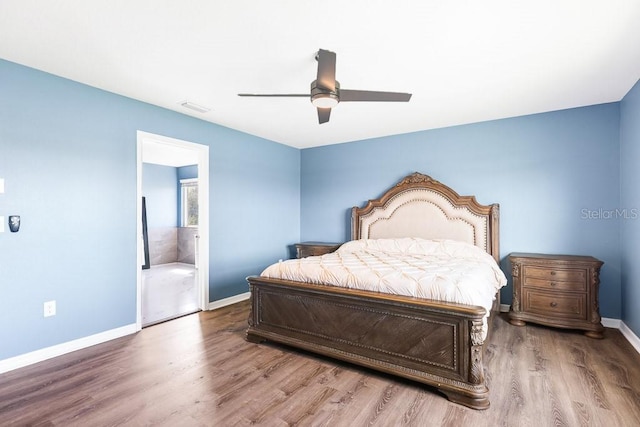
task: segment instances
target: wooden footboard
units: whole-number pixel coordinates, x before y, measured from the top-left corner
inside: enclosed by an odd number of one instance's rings
[[[252,303],[246,339],[252,342],[270,340],[399,376],[435,387],[453,401],[475,409],[485,409],[489,407],[488,390],[485,383],[482,358],[483,352],[482,321],[485,311],[482,307],[446,303],[407,297],[257,277],[249,277]]]

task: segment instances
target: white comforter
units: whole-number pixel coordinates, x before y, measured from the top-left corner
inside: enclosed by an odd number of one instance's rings
[[[485,323],[497,291],[507,283],[506,277],[490,254],[477,247],[463,242],[448,240],[428,240],[416,238],[374,239],[356,240],[345,243],[335,253],[280,262],[270,266],[260,274],[267,277],[343,287],[481,306],[486,309]]]

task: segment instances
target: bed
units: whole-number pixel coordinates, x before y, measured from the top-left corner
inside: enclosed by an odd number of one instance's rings
[[[490,311],[497,311],[499,307],[499,291],[483,306],[360,289],[302,280],[261,276],[248,277],[251,296],[251,308],[246,335],[248,341],[257,343],[267,340],[295,347],[408,379],[434,387],[452,401],[474,409],[489,408],[489,393],[484,377],[483,353],[490,322],[486,321]],[[461,196],[447,186],[426,175],[417,172],[406,177],[375,200],[369,200],[365,206],[352,208],[351,240],[333,254],[305,259],[304,263],[314,262],[329,263],[330,256],[337,257],[345,246],[384,242],[392,239],[407,240],[451,241],[477,248],[497,267],[499,260],[499,204],[480,205],[473,196]],[[505,278],[497,288],[507,283]]]

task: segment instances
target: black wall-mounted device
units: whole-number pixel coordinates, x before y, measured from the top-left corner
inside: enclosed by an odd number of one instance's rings
[[[8,217],[8,222],[10,231],[13,232],[18,232],[20,228],[20,216],[18,215],[12,215]]]

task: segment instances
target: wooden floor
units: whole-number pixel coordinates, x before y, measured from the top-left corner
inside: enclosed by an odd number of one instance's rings
[[[485,357],[486,373],[491,395],[491,407],[485,411],[475,411],[450,402],[432,389],[356,367],[271,344],[252,344],[243,340],[249,304],[245,302],[211,312],[202,312],[148,328],[136,334],[0,375],[0,426],[65,426],[232,426],[236,425],[391,426],[627,426],[640,426],[640,356],[617,330],[607,329],[604,340],[594,340],[577,333],[530,325],[523,327],[512,326],[502,317],[496,317]]]

